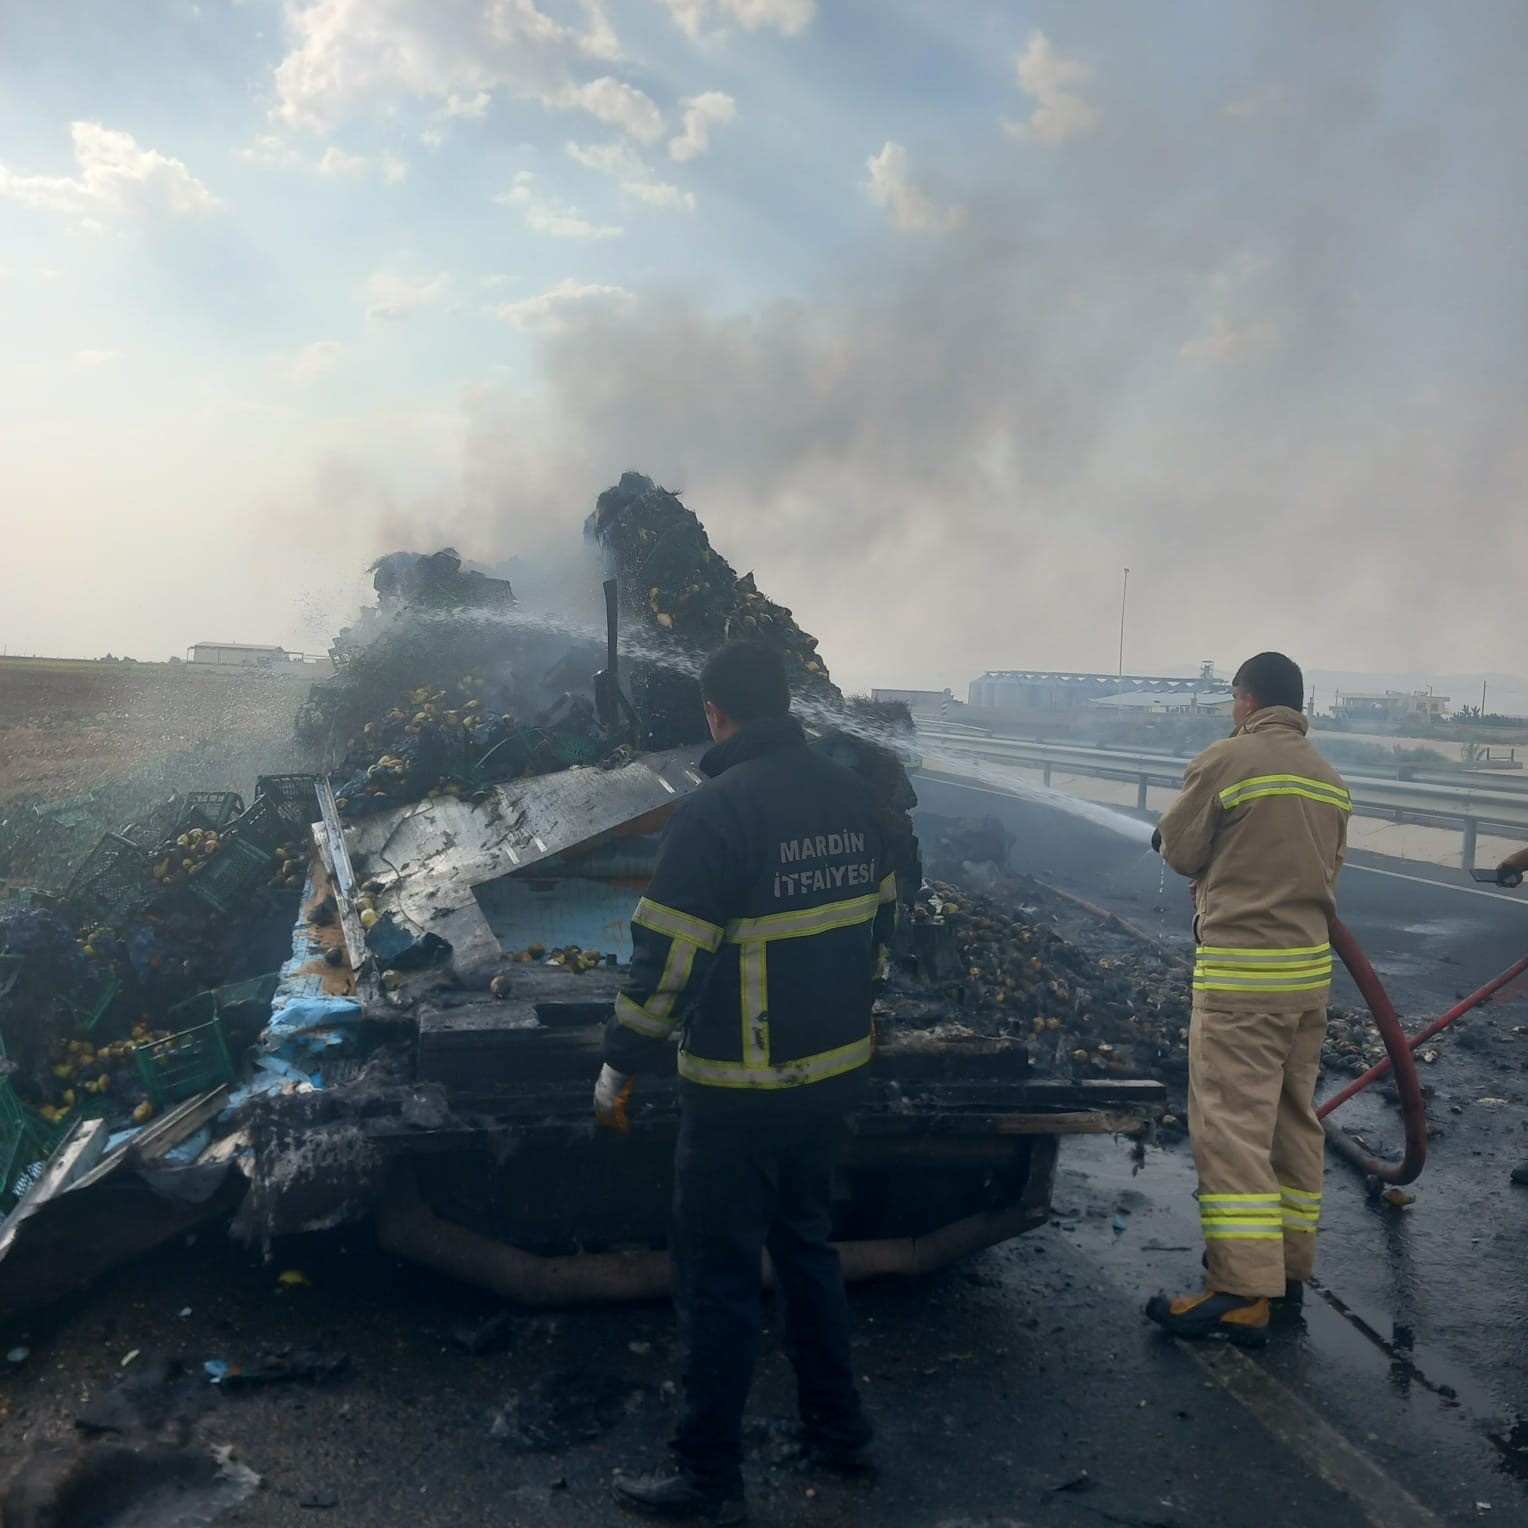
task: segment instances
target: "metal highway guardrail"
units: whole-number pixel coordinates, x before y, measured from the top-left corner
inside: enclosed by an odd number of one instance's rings
[[[1406,764],[1397,765],[1393,771],[1360,765],[1346,768],[1338,761],[1333,761],[1347,779],[1434,784],[1452,788],[1528,796],[1528,772],[1437,770]],[[1106,744],[1081,745],[1043,742],[1039,740],[1001,738],[975,729],[943,725],[938,728],[918,729],[920,739],[952,743],[1020,743],[1029,748],[1044,748],[1059,756],[1066,753],[1081,758],[1101,757],[1177,767],[1180,775],[1193,755],[1114,747]],[[1312,740],[1319,749],[1322,734],[1312,734]]]
[[[1433,771],[1425,781],[1342,770],[1357,814],[1429,826],[1459,827],[1463,835],[1463,867],[1474,869],[1477,834],[1482,827],[1528,839],[1528,789],[1515,789],[1492,777],[1490,788],[1453,782]],[[951,761],[982,760],[1039,770],[1046,786],[1055,772],[1136,783],[1138,811],[1146,811],[1149,787],[1180,788],[1188,759],[1171,755],[977,735],[934,729],[919,729],[918,737],[925,750],[924,767],[939,767],[930,752]]]

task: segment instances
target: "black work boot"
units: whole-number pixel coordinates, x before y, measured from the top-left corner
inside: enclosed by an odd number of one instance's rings
[[[1513,1168],[1510,1175],[1511,1182],[1518,1185],[1528,1185],[1528,1159]]]
[[[873,1439],[851,1444],[815,1435],[808,1430],[803,1434],[802,1447],[803,1460],[810,1466],[820,1466],[849,1475],[869,1475],[875,1472],[875,1453]]]
[[[1304,1297],[1304,1283],[1299,1280],[1286,1278],[1285,1293],[1281,1296],[1269,1297],[1270,1311],[1273,1318],[1287,1320],[1300,1315],[1303,1311]],[[1209,1264],[1207,1250],[1202,1256],[1201,1263],[1207,1271]]]
[[[1283,1296],[1270,1298],[1271,1313],[1276,1318],[1288,1319],[1300,1315],[1303,1310],[1305,1286],[1301,1280],[1287,1279]]]
[[[711,1484],[681,1470],[667,1475],[628,1476],[618,1473],[613,1480],[612,1493],[618,1505],[641,1515],[669,1520],[737,1524],[745,1520],[746,1510],[741,1481]]]
[[[1266,1297],[1253,1298],[1205,1290],[1200,1294],[1172,1299],[1164,1294],[1155,1295],[1146,1306],[1147,1316],[1173,1335],[1190,1340],[1223,1338],[1241,1346],[1260,1346],[1267,1341],[1271,1307]]]

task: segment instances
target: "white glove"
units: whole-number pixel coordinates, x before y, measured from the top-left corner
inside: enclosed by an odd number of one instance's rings
[[[627,1106],[635,1086],[634,1079],[613,1069],[609,1064],[603,1064],[594,1093],[594,1111],[599,1124],[626,1133],[630,1129]]]

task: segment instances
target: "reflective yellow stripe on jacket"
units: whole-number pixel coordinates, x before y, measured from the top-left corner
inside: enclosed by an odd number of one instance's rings
[[[678,1019],[676,1004],[689,982],[697,952],[715,953],[723,940],[723,931],[719,926],[643,897],[633,916],[633,921],[672,940],[668,956],[656,990],[640,1005],[624,994],[617,996],[614,1015],[620,1024],[638,1034],[655,1039],[667,1039]]]
[[[873,892],[859,897],[821,906],[755,918],[735,920],[726,925],[725,938],[730,943],[763,942],[814,935],[871,921],[875,917],[881,899],[878,893]]]
[[[1235,783],[1218,792],[1221,803],[1227,811],[1254,800],[1270,797],[1297,797],[1334,806],[1344,812],[1351,812],[1351,798],[1346,789],[1317,779],[1291,774],[1274,774],[1252,777]]]
[[[779,1088],[820,1081],[846,1073],[868,1063],[874,1053],[872,1036],[867,1036],[839,1049],[780,1065],[758,1067],[702,1059],[681,1051],[678,1063],[679,1075],[693,1081],[713,1086],[736,1088]]]
[[[678,1061],[679,1075],[695,1082],[717,1087],[777,1089],[826,1080],[867,1064],[874,1050],[871,1034],[838,1049],[777,1064],[771,1061],[768,1014],[768,946],[775,941],[813,936],[874,922],[883,905],[897,901],[895,874],[887,874],[874,892],[822,906],[729,922],[724,933],[725,943],[738,945],[742,1035],[741,1062],[709,1060],[681,1049]],[[885,953],[877,951],[878,965]]]
[[[1197,946],[1193,984],[1196,991],[1295,992],[1315,991],[1330,985],[1333,969],[1333,959],[1330,943],[1284,950],[1244,949],[1210,946]]]
[[[657,933],[691,941],[700,948],[713,953],[721,946],[724,930],[718,926],[644,897],[640,900],[633,916],[633,921]]]

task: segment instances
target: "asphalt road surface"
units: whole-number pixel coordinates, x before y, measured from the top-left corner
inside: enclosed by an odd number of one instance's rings
[[[1409,1209],[1374,1206],[1345,1164],[1329,1166],[1319,1286],[1303,1321],[1256,1355],[1176,1344],[1145,1323],[1140,1307],[1152,1291],[1197,1286],[1199,1246],[1187,1150],[1151,1149],[1138,1169],[1123,1142],[1067,1140],[1052,1225],[931,1280],[855,1291],[856,1361],[880,1430],[882,1469],[872,1484],[811,1475],[785,1460],[769,1420],[791,1412],[791,1380],[772,1323],[764,1341],[748,1473],[753,1522],[766,1525],[1053,1528],[1093,1525],[1381,1528],[1528,1520],[1528,1191],[1508,1184],[1508,1168],[1528,1151],[1527,1001],[1514,997],[1469,1020],[1425,1074],[1441,1134]],[[9,1468],[39,1440],[71,1438],[80,1409],[161,1356],[183,1363],[193,1382],[153,1412],[147,1435],[226,1448],[263,1483],[217,1522],[247,1525],[595,1525],[628,1521],[608,1501],[610,1472],[660,1462],[675,1417],[673,1320],[662,1306],[513,1318],[506,1350],[471,1358],[451,1340],[453,1326],[491,1314],[492,1301],[380,1256],[362,1231],[277,1245],[269,1263],[212,1233],[139,1261],[46,1318],[0,1335],[27,1356],[0,1366],[0,1467]],[[1509,963],[1528,943],[1528,899],[1485,894],[1373,860],[1345,875],[1342,910],[1409,1018],[1420,1023]],[[1138,844],[1048,808],[949,785],[920,782],[926,809],[946,815],[1000,815],[1019,839],[1014,860],[1027,871],[1110,908],[1163,940],[1186,940],[1186,901]],[[199,1382],[202,1363],[284,1344],[344,1350],[349,1367],[328,1382],[223,1393]],[[190,1524],[208,1520],[189,1489],[155,1516],[102,1513],[68,1522]],[[1379,1095],[1348,1106],[1384,1146],[1399,1146],[1399,1117]],[[278,1273],[295,1267],[311,1285],[283,1288]],[[549,1447],[525,1448],[527,1426]]]
[[[1436,1041],[1437,1062],[1420,1068],[1435,1134],[1414,1204],[1404,1209],[1372,1204],[1350,1167],[1329,1163],[1319,1274],[1322,1298],[1312,1301],[1300,1339],[1275,1345],[1251,1366],[1281,1382],[1319,1419],[1444,1521],[1528,1519],[1523,1483],[1528,1465],[1528,1190],[1509,1183],[1510,1168],[1528,1155],[1528,997],[1519,989],[1456,1024]],[[1458,874],[1359,854],[1343,873],[1339,912],[1374,964],[1409,1028],[1419,1028],[1528,952],[1528,895],[1478,887]],[[1188,904],[1183,887],[1148,850],[1092,822],[992,792],[923,779],[917,783],[923,809],[948,816],[997,816],[1017,837],[1013,861],[1027,872],[1122,915],[1155,937],[1188,947]],[[1144,1196],[1147,1221],[1176,1225],[1174,1234],[1153,1231],[1152,1244],[1197,1247],[1185,1153],[1152,1153],[1131,1186]],[[1115,1285],[1137,1295],[1155,1282],[1182,1286],[1191,1254],[1136,1256],[1139,1209],[1123,1235],[1088,1236],[1085,1216],[1070,1241],[1099,1255]],[[1377,1087],[1353,1100],[1334,1118],[1365,1131],[1372,1144],[1399,1154],[1400,1114]],[[1110,1160],[1092,1162],[1090,1148],[1065,1154],[1095,1194],[1111,1181]],[[1343,973],[1333,1001],[1358,1007],[1357,993]]]

